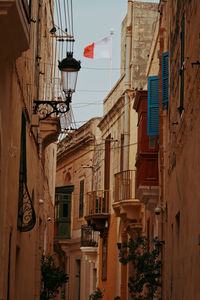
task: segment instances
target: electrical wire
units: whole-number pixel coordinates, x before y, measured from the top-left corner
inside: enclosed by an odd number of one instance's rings
[[[71,24],[72,24],[71,21],[72,23],[71,19],[70,10],[69,0],[67,0],[67,7],[68,21],[69,33],[72,37],[73,36]],[[72,46],[70,40],[69,43],[69,47],[67,42],[67,51],[73,52],[72,51]]]
[[[62,23],[61,10],[60,1],[58,0],[59,16],[60,18],[60,28],[62,29],[63,28]]]
[[[126,107],[128,105],[132,105],[132,104],[134,100],[134,98],[132,99],[122,107],[124,108],[126,104]],[[76,121],[76,123],[86,123],[90,120],[85,120],[87,121]],[[116,109],[116,114],[120,112],[121,108],[120,107],[117,111]],[[106,117],[104,116],[102,116],[102,119]]]
[[[82,152],[82,154],[80,155],[85,156],[83,155],[90,152],[102,152],[109,149],[109,150],[113,150],[125,148],[132,146],[135,146],[139,143],[135,142],[137,143],[133,143],[125,145],[116,146],[106,147],[108,148],[103,147],[99,149],[94,149],[98,146],[105,146],[105,143],[102,143],[98,145],[88,145],[87,148],[89,147],[93,147],[93,149],[88,149],[84,152],[86,153]],[[63,143],[63,146],[65,145],[65,146],[65,150],[61,153],[67,152],[67,147],[69,147],[70,149],[70,146],[76,145],[76,143],[72,143],[70,144],[69,142],[69,146],[66,146],[65,144],[64,141],[65,139],[62,140],[62,141],[57,144],[61,146]],[[59,153],[58,154],[59,156]]]
[[[64,9],[65,23],[65,31],[68,35],[68,30],[69,26],[68,25],[68,21],[66,20],[68,20],[67,16],[66,1],[64,0]],[[67,42],[65,42],[65,51],[67,54],[68,49],[67,51]]]
[[[107,68],[91,67],[86,67],[82,66],[81,69],[82,71],[82,69],[85,70],[90,70],[105,71],[110,71],[110,70],[114,71],[118,71],[123,70],[121,71],[126,71],[126,69],[124,68]],[[42,62],[42,64],[47,65],[55,65],[55,63],[46,62]],[[32,61],[36,62],[38,60],[35,58],[36,59],[32,58],[26,57],[26,59]],[[137,67],[147,66],[147,62],[146,64],[137,64]],[[154,63],[150,63],[153,64],[158,64],[158,62],[152,62]]]
[[[73,11],[72,0],[71,1],[71,22],[72,34],[73,38],[74,37],[74,33],[73,24]],[[73,51],[73,47],[74,43],[72,43],[72,53]]]
[[[64,1],[64,8],[65,22],[65,30],[67,33],[67,18],[66,5],[65,0]]]

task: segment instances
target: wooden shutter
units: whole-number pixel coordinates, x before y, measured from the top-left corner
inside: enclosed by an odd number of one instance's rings
[[[84,199],[84,180],[81,180],[80,183],[80,190],[79,205],[79,218],[83,217],[83,213]]]
[[[150,136],[158,136],[159,134],[159,76],[149,76],[148,79],[148,108],[147,127],[147,135]]]
[[[64,186],[62,187],[56,187],[55,194],[55,217],[56,223],[57,233],[55,238],[63,238],[70,239],[71,235],[71,200],[73,188],[73,186]]]
[[[169,54],[170,53],[166,52],[162,54],[162,109],[164,110],[168,108],[168,104],[169,86]]]

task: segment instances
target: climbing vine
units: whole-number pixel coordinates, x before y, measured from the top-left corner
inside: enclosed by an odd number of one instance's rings
[[[153,300],[153,297],[157,294],[158,289],[161,285],[161,260],[159,259],[161,244],[156,238],[153,242],[153,249],[149,251],[149,243],[147,238],[139,235],[136,239],[130,238],[128,243],[123,243],[119,255],[119,259],[122,264],[126,264],[130,262],[133,264],[134,270],[133,275],[129,277],[128,288],[129,286],[129,292],[134,300]]]
[[[67,282],[68,278],[68,277],[64,270],[63,270],[56,266],[53,256],[49,256],[45,257],[43,256],[41,260],[41,272],[42,290],[40,294],[40,300],[47,300],[55,298],[57,293],[59,293],[59,289],[63,284]]]
[[[94,293],[90,295],[90,300],[97,300],[102,298],[103,296],[103,295],[100,289],[98,287]]]

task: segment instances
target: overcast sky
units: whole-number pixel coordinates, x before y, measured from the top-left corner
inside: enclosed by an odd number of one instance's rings
[[[84,47],[109,35],[111,27],[114,29],[112,59],[112,88],[120,77],[120,53],[121,47],[120,42],[121,28],[121,24],[126,14],[128,0],[73,0],[73,18],[75,42],[74,47],[74,56],[77,60],[81,60],[81,70],[79,71],[76,91],[72,97],[72,109],[75,119],[77,127],[79,127],[94,116],[102,116],[103,108],[102,104],[104,99],[109,92],[110,88],[110,59],[100,59],[96,60],[85,58],[83,55]],[[144,1],[147,2],[159,2],[159,0],[155,1]]]

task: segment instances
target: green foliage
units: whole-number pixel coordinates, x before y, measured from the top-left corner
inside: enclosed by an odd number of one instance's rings
[[[103,295],[100,289],[98,287],[94,293],[90,295],[90,299],[93,300],[97,300],[102,298],[103,296]]]
[[[40,300],[47,300],[55,298],[56,294],[60,293],[59,292],[59,288],[63,284],[67,282],[68,278],[67,274],[63,270],[56,266],[54,259],[51,255],[46,257],[43,256],[41,262],[42,262],[41,267],[41,279],[43,286],[43,288],[40,294]]]
[[[161,286],[160,280],[161,274],[161,262],[159,259],[160,249],[160,245],[161,245],[157,239],[153,240],[154,244],[153,250],[149,251],[148,242],[147,237],[139,236],[135,239],[130,238],[129,243],[122,243],[122,249],[120,250],[119,259],[122,264],[126,264],[130,262],[134,265],[134,275],[130,277],[128,285],[131,296],[134,300],[152,300],[156,293],[159,286]]]

